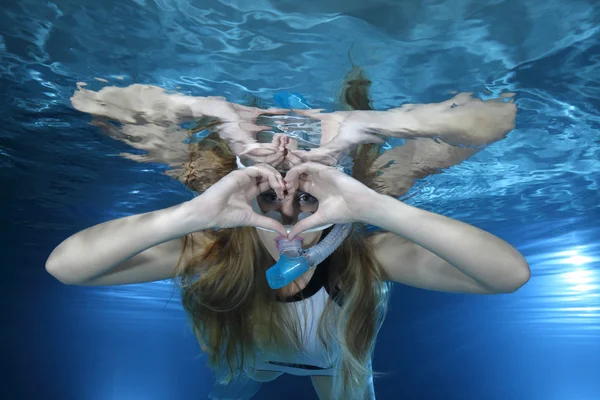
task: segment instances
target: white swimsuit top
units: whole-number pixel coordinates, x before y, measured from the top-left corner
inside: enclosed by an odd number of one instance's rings
[[[328,355],[326,350],[318,336],[318,324],[330,296],[337,304],[341,304],[341,298],[338,290],[328,290],[328,269],[327,260],[318,266],[306,287],[296,295],[284,300],[297,317],[300,322],[300,336],[303,340],[303,352],[290,358],[290,355],[280,355],[276,353],[257,354],[253,368],[257,370],[283,372],[295,375],[333,375],[333,362],[339,355],[339,346],[335,346]]]

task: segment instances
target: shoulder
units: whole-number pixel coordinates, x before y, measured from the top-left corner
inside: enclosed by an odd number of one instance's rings
[[[422,255],[415,243],[405,238],[389,232],[378,232],[369,236],[368,239],[373,248],[374,257],[382,270],[387,280],[396,280],[399,274],[404,274],[406,269],[417,264],[419,259]]]

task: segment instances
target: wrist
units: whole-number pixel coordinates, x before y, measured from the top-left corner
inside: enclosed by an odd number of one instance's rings
[[[361,223],[378,226],[381,217],[379,216],[380,210],[389,197],[378,193],[371,189],[369,189],[369,193],[365,196],[355,202],[356,207],[357,221]]]
[[[207,207],[205,198],[202,197],[205,195],[201,195],[191,200],[184,202],[173,208],[172,220],[177,221],[180,225],[180,229],[186,234],[187,234],[213,228],[214,226],[211,222],[211,218],[206,214]]]
[[[407,215],[406,213],[411,207],[392,197],[374,192],[363,205],[363,209],[361,213],[361,220],[360,222],[378,227],[385,230],[390,230],[390,219],[392,214],[397,215]]]

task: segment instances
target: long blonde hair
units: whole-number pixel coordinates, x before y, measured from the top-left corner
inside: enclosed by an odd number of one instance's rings
[[[254,228],[241,227],[208,233],[211,242],[199,252],[186,260],[181,272],[182,302],[191,319],[194,331],[202,348],[208,355],[209,366],[220,373],[226,367],[227,375],[220,378],[227,381],[242,372],[248,357],[252,358],[256,352],[271,349],[287,349],[290,353],[302,351],[298,322],[283,303],[277,301],[277,293],[266,284],[265,271],[275,262],[261,243]],[[371,244],[358,226],[332,255],[329,264],[329,287],[341,289],[341,308],[330,298],[318,324],[319,338],[328,350],[337,341],[343,351],[337,365],[340,371],[337,384],[340,398],[348,399],[365,388],[371,372],[368,367],[376,336],[386,310],[388,291],[380,268],[375,261]],[[188,237],[185,243],[188,254],[194,254],[195,239]]]
[[[257,352],[272,349],[294,353],[302,351],[298,318],[281,302],[277,301],[277,293],[268,286],[265,276],[266,269],[275,262],[261,242],[255,228],[240,227],[231,229],[203,232],[203,244],[198,244],[198,238],[193,236],[184,237],[184,251],[179,275],[182,288],[182,303],[191,320],[194,332],[203,351],[207,353],[209,366],[218,373],[221,381],[226,382],[243,372],[245,366]],[[386,311],[389,291],[368,236],[361,225],[355,225],[353,231],[329,259],[328,267],[329,288],[340,288],[341,297],[335,300],[330,297],[318,324],[318,335],[326,350],[338,345],[342,354],[334,362],[338,374],[334,376],[334,399],[364,399],[371,373],[370,362],[376,337]],[[206,144],[199,143],[195,150],[205,162],[197,158],[180,172],[180,179],[192,189],[201,192],[234,168],[234,156],[214,134]],[[348,92],[364,90],[364,80],[358,82],[361,86],[349,82],[344,90]],[[348,94],[347,106],[359,108],[358,104],[352,104],[354,99],[364,106],[364,99]],[[371,152],[377,149],[363,148],[357,152]]]

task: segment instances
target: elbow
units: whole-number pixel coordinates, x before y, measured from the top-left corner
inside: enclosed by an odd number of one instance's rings
[[[495,288],[494,293],[499,294],[510,294],[515,292],[525,285],[531,279],[531,271],[527,262],[524,258],[522,258],[513,262],[507,272],[506,278],[501,286]]]
[[[60,282],[66,285],[79,285],[83,283],[79,280],[75,279],[72,275],[68,273],[67,268],[64,268],[64,266],[56,262],[54,258],[50,257],[46,262],[45,267],[46,271],[52,276]]]
[[[511,293],[515,292],[529,282],[531,275],[531,271],[528,263],[524,257],[520,253],[518,259],[514,261],[514,269],[512,274],[513,278],[513,284],[511,288]]]
[[[526,263],[516,271],[513,274],[512,280],[509,289],[506,293],[514,293],[526,284],[530,280],[531,276],[531,272],[529,267],[527,263]]]

